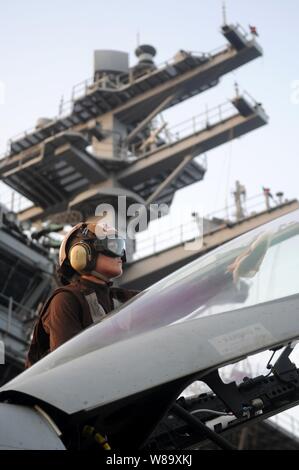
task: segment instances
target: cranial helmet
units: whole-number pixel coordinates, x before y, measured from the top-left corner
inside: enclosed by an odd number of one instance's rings
[[[75,271],[81,273],[91,273],[95,275],[94,271],[98,254],[101,253],[107,256],[114,257],[120,257],[124,263],[126,260],[126,247],[124,238],[119,237],[117,230],[107,223],[100,222],[96,223],[79,223],[70,230],[61,243],[59,254],[59,265],[61,270],[68,265]],[[97,276],[105,280],[103,276],[96,272]]]

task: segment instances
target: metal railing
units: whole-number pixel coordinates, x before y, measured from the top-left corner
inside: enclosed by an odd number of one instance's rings
[[[146,77],[154,74],[163,69],[174,66],[179,61],[175,55],[174,57],[158,64],[151,70],[141,76],[136,77],[131,73],[132,69],[127,73],[117,75],[109,77],[103,76],[96,80],[92,76],[84,80],[75,85],[72,90],[72,102],[81,99],[94,89],[102,89],[108,91],[120,91],[135,83],[142,81]],[[183,54],[190,55],[197,57],[210,59],[212,57],[212,53],[208,53],[196,51],[179,51]],[[218,48],[212,51],[218,54],[220,52],[220,48]],[[221,50],[226,49],[222,45]]]
[[[21,194],[5,185],[4,183],[0,182],[0,203],[4,205],[8,210],[17,213],[28,208],[32,206],[32,202]]]
[[[238,114],[235,107],[231,104],[230,100],[212,108],[208,108],[203,112],[177,124],[172,126],[167,129],[170,136],[172,136],[173,140],[179,140],[186,136],[194,134],[213,126],[225,120]]]
[[[142,232],[136,236],[136,251],[133,258],[134,261],[160,252],[164,250],[212,233],[218,230],[225,225],[238,222],[236,215],[236,207],[234,203],[219,210],[213,211],[203,216],[206,225],[207,227],[210,221],[212,229],[206,230],[204,226],[199,227],[198,223],[195,218],[191,219],[185,223],[179,224],[169,229],[163,230],[153,235],[149,235],[148,232]],[[244,218],[255,215],[266,210],[267,210],[264,194],[257,194],[249,197],[243,205]],[[280,203],[277,201],[272,202],[272,208],[277,207]]]
[[[211,59],[218,56],[219,55],[226,53],[228,50],[232,49],[232,46],[228,43],[225,44],[220,46],[219,46],[213,49],[207,54],[209,58],[210,59]]]
[[[35,311],[26,307],[23,305],[15,301],[13,297],[9,297],[4,295],[5,294],[0,293],[0,311],[4,310],[7,315],[7,322],[6,327],[4,333],[10,333],[13,319],[15,319],[21,322],[25,322],[35,318]]]
[[[229,100],[212,108],[208,108],[204,111],[170,127],[166,127],[164,133],[166,142],[165,145],[168,145],[184,138],[188,136],[210,128],[221,122],[238,114],[236,109]],[[114,152],[118,158],[125,158],[128,148],[124,145],[115,145]],[[103,141],[99,144],[103,146],[103,152],[109,156],[112,156],[112,143]],[[142,152],[138,151],[138,147],[131,146],[130,148],[133,154],[144,155],[147,153],[146,147]],[[27,135],[33,132],[35,128],[33,128],[23,134],[18,136],[11,140],[11,142]],[[9,154],[9,150],[3,155],[0,158],[7,158]]]
[[[175,143],[183,139],[203,131],[208,130],[218,124],[228,119],[238,115],[238,111],[229,100],[212,108],[208,108],[199,114],[173,125],[168,128],[167,124],[163,130],[164,143],[156,148],[159,150],[165,146]],[[130,146],[132,153],[138,156],[144,156],[153,151],[150,142],[148,146],[141,145],[139,144]]]
[[[248,39],[247,38],[249,34],[249,31],[246,31],[244,27],[238,23],[235,24],[237,25],[235,25],[237,29],[238,29],[241,34],[242,36],[243,34],[244,39]]]
[[[179,245],[187,241],[200,236],[200,231],[197,225],[195,220],[191,220],[184,224],[179,225],[166,230],[160,233],[147,238],[142,240],[141,236],[144,234],[137,235],[136,242],[137,240],[137,250],[134,254],[134,261],[145,257],[162,251],[172,246]]]

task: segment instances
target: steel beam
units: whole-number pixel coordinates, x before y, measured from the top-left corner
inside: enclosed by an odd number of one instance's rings
[[[260,113],[258,110],[250,116],[245,117],[238,114],[210,128],[205,129],[184,138],[175,143],[167,144],[146,155],[138,160],[128,168],[118,173],[116,177],[119,182],[126,186],[132,185],[137,181],[141,182],[179,164],[185,156],[191,153],[195,156],[208,151],[222,144],[242,135],[267,123],[267,118],[264,113]]]
[[[174,99],[175,95],[176,94],[171,94],[171,95],[164,99],[161,103],[161,104],[156,107],[137,127],[131,131],[127,138],[127,142],[129,143],[151,120],[156,116]]]
[[[181,162],[168,176],[157,188],[149,197],[146,201],[144,205],[148,206],[154,201],[155,201],[165,188],[171,184],[171,183],[184,168],[194,157],[193,155],[191,155],[184,157],[184,158]]]

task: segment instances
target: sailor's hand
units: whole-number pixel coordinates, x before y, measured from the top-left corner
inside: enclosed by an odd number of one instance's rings
[[[250,278],[254,277],[259,270],[269,246],[271,238],[271,232],[264,232],[257,237],[246,250],[237,257],[234,262],[227,267],[227,272],[232,273],[234,283],[237,284],[240,278]]]

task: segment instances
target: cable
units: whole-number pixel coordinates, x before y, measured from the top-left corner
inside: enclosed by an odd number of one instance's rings
[[[225,203],[226,215],[227,219],[229,219],[228,208],[228,197],[230,181],[231,173],[232,158],[233,142],[234,136],[233,127],[230,131],[230,134],[228,143],[229,147],[228,154],[228,163],[226,179],[225,198]]]
[[[199,410],[194,410],[189,413],[192,414],[205,412],[220,416],[233,416],[233,414],[231,413],[219,412],[214,410],[206,409],[197,409]]]
[[[189,411],[190,414],[204,413],[208,413],[213,414],[219,416],[234,416],[233,413],[220,412],[215,410],[207,409],[196,409],[198,410]],[[174,416],[170,415],[169,415],[170,418]]]
[[[273,359],[274,356],[276,352],[276,350],[274,350],[266,366],[266,367],[268,370],[271,369],[270,372],[271,374],[272,369],[272,365],[270,364],[272,359]]]
[[[221,448],[224,450],[237,450],[237,448],[231,444],[225,439],[221,436],[209,428],[204,424],[196,417],[191,414],[184,408],[177,403],[175,403],[172,408],[175,414],[182,419],[187,423],[194,429],[202,433]]]

